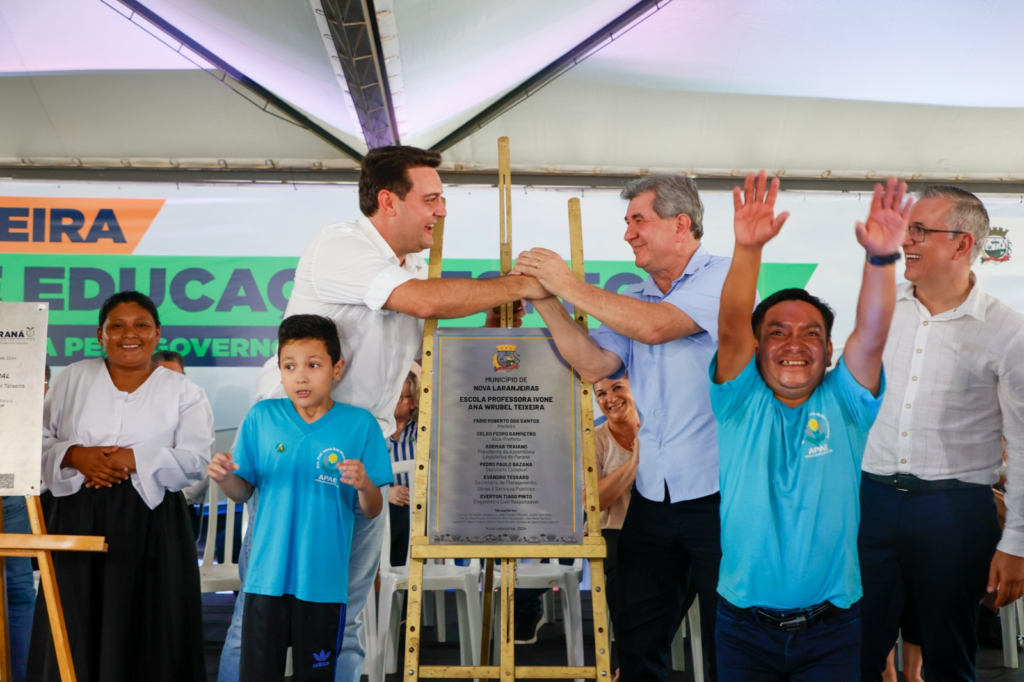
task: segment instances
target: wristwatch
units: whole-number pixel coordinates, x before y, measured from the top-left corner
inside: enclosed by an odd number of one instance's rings
[[[877,256],[867,253],[866,256],[867,263],[876,266],[883,266],[890,265],[902,259],[902,254],[898,252],[892,254],[883,256]]]

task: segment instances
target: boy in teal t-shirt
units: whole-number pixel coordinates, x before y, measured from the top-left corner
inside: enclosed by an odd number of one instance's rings
[[[344,631],[349,559],[356,504],[367,518],[373,518],[383,509],[379,486],[392,482],[391,462],[375,418],[366,410],[334,402],[329,394],[343,367],[336,324],[318,315],[297,315],[285,319],[279,330],[278,358],[287,399],[262,401],[253,406],[240,428],[233,454],[219,453],[210,461],[209,474],[229,498],[244,503],[259,488],[260,502],[254,522],[253,546],[245,584],[240,675],[245,682],[284,678],[287,649],[292,646],[294,679],[332,681]]]
[[[756,180],[749,174],[743,191],[734,189],[736,245],[731,267],[723,287],[719,320],[719,350],[710,367],[712,408],[719,425],[722,548],[716,633],[719,682],[790,680],[834,682],[859,680],[861,634],[858,605],[861,594],[857,549],[861,463],[868,433],[880,406],[884,383],[882,356],[895,303],[895,265],[905,233],[911,200],[904,203],[906,185],[891,178],[885,190],[878,184],[866,223],[858,223],[855,235],[867,252],[855,326],[836,369],[825,374],[832,361],[831,332],[834,314],[825,303],[801,289],[786,289],[769,296],[748,316],[755,300],[762,247],[778,233],[789,214],[773,215],[780,180],[768,184],[763,170]]]

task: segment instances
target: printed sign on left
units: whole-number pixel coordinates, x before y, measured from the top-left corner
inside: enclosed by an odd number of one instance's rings
[[[0,450],[0,495],[40,495],[40,484],[44,382],[47,329],[47,305],[39,303],[0,302],[0,440],[5,444]]]

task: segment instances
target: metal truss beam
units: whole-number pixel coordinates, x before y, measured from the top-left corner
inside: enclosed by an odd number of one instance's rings
[[[240,84],[282,112],[299,126],[308,130],[328,144],[354,160],[361,161],[363,155],[314,121],[302,112],[234,67],[147,7],[138,0],[116,0],[134,12],[141,16],[175,40],[187,46]]]
[[[432,146],[432,150],[443,151],[453,146],[507,111],[526,99],[585,59],[616,39],[629,29],[668,4],[672,0],[640,0],[625,12],[548,65]]]
[[[330,29],[334,44],[367,145],[371,149],[382,146],[400,144],[398,129],[382,51],[373,0],[319,0]]]
[[[71,181],[125,183],[131,182],[178,183],[221,183],[246,184],[250,183],[353,184],[358,181],[358,169],[319,170],[251,169],[217,169],[95,168],[17,165],[0,167],[0,180],[66,182]],[[637,175],[613,175],[514,173],[511,177],[513,186],[544,188],[613,189],[618,190]],[[782,191],[871,192],[878,180],[873,179],[782,178]],[[957,186],[977,194],[1001,194],[1024,195],[1024,183],[1017,181],[957,181]],[[496,177],[493,172],[443,171],[439,175],[446,186],[496,186]],[[700,190],[729,191],[742,182],[742,178],[696,177]],[[909,191],[916,191],[929,182],[909,180]]]

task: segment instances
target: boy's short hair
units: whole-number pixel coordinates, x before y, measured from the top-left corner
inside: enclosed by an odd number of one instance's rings
[[[378,195],[381,190],[388,190],[403,200],[413,186],[408,173],[409,168],[426,167],[436,169],[441,163],[442,158],[440,152],[409,146],[392,145],[371,149],[362,159],[358,187],[360,211],[367,217],[375,215],[378,209]]]
[[[798,288],[788,288],[776,292],[762,301],[755,309],[752,315],[752,326],[755,337],[759,338],[760,329],[767,311],[776,304],[792,300],[806,302],[818,309],[824,319],[826,330],[826,341],[830,341],[835,314],[832,308],[821,299],[808,293],[806,290]]]
[[[335,323],[325,317],[319,315],[301,314],[286,318],[279,327],[278,336],[278,362],[280,363],[281,350],[287,343],[297,341],[309,339],[319,340],[323,342],[333,365],[341,359],[340,341]]]
[[[183,370],[185,367],[185,362],[182,354],[175,351],[167,350],[159,350],[154,353],[152,360],[155,362],[173,362],[178,364]]]

